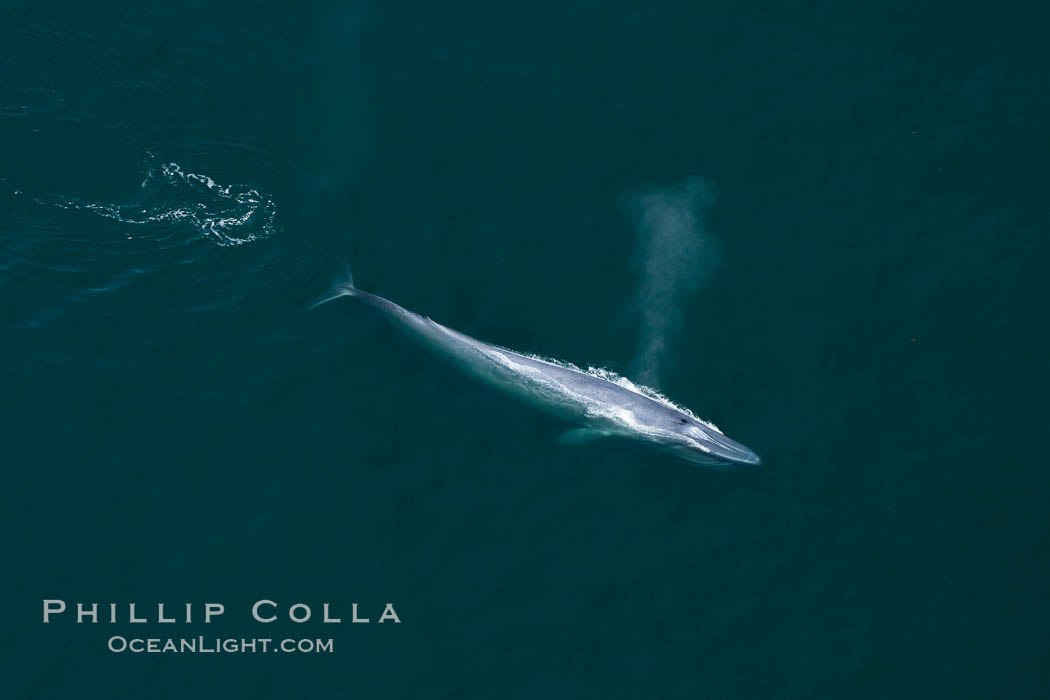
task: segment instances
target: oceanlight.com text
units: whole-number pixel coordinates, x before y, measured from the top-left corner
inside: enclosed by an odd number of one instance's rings
[[[219,638],[202,636],[183,638],[128,638],[118,635],[108,638],[107,647],[113,653],[307,653],[334,653],[334,642],[333,638],[321,639],[311,639],[307,638],[275,640],[271,638]]]

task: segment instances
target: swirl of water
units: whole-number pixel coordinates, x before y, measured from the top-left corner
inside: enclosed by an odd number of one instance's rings
[[[188,229],[220,246],[239,245],[268,237],[277,230],[275,203],[270,196],[246,185],[220,185],[209,176],[185,171],[175,162],[156,164],[151,154],[147,160],[147,169],[138,194],[131,202],[119,204],[85,201],[73,198],[59,198],[49,202],[61,208],[85,211],[137,227],[156,226]]]

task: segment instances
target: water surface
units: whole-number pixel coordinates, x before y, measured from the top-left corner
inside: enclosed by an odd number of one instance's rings
[[[0,266],[5,486],[2,490],[4,697],[757,697],[1036,697],[1046,692],[1047,473],[1039,444],[1047,377],[1042,284],[1046,247],[1046,12],[1032,4],[896,3],[861,10],[837,3],[609,5],[595,3],[305,4],[40,5],[11,2],[0,14]],[[660,301],[676,319],[660,356],[659,389],[760,453],[762,473],[710,473],[623,443],[569,447],[556,442],[562,423],[468,381],[349,300],[304,314],[342,260],[351,261],[359,286],[490,343],[632,375],[651,323],[638,303],[648,275],[631,198],[681,187],[697,177],[712,188],[701,221],[719,256],[700,284]],[[39,624],[41,598],[91,602],[227,602],[226,635],[261,635],[231,611],[264,597],[286,603],[395,603],[404,624],[280,630],[336,638],[334,656],[117,656],[104,650],[110,628]]]

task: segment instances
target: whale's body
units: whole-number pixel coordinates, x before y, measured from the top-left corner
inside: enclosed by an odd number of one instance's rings
[[[758,465],[761,461],[754,452],[724,435],[720,430],[654,393],[649,395],[626,380],[616,381],[584,371],[576,367],[520,353],[480,341],[406,309],[387,299],[355,288],[348,271],[313,307],[346,295],[357,298],[382,313],[397,326],[429,347],[452,359],[467,371],[496,386],[583,427],[565,434],[566,441],[577,442],[604,436],[616,436],[647,442],[668,450],[694,463],[723,468]]]

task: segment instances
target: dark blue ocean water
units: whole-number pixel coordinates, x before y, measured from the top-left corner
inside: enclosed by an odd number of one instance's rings
[[[12,3],[0,8],[0,305],[4,485],[0,490],[3,697],[707,698],[1038,697],[1048,692],[1046,658],[1048,520],[1045,434],[1047,201],[1047,10],[1035,3],[657,3],[167,3]],[[559,444],[562,422],[465,377],[351,300],[304,312],[345,260],[360,286],[470,335],[508,347],[643,378],[762,455],[762,471],[713,473],[630,443]],[[133,654],[106,651],[112,635],[334,638],[333,654]],[[76,624],[71,613],[42,625],[41,601],[227,606],[216,624]],[[316,618],[302,625],[253,623],[248,610],[258,599],[311,604]],[[386,602],[394,603],[402,624],[375,624]],[[326,601],[343,625],[316,621]],[[348,623],[355,601],[372,624]]]

